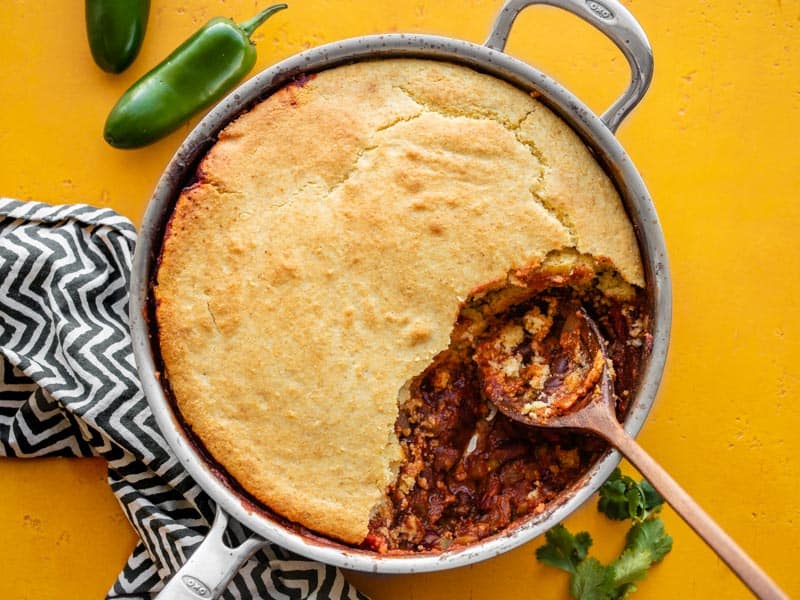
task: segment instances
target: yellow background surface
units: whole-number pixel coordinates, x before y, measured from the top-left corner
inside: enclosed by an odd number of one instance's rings
[[[655,79],[645,100],[617,134],[645,179],[660,214],[670,255],[674,295],[674,327],[668,364],[659,398],[639,440],[793,597],[800,597],[800,435],[800,276],[800,1],[628,0],[627,4],[649,35],[655,52]],[[4,0],[0,5],[0,195],[58,203],[84,202],[113,208],[138,223],[158,176],[192,124],[153,146],[135,151],[118,151],[104,144],[101,131],[107,112],[124,90],[211,16],[222,15],[244,20],[267,3],[252,0],[154,1],[143,51],[130,69],[120,76],[104,74],[93,64],[85,38],[82,1]],[[94,460],[5,460],[0,460],[0,599],[100,598],[112,584],[136,539],[105,482],[104,464]],[[501,0],[289,0],[291,5],[255,34],[260,58],[252,74],[278,60],[317,44],[367,33],[402,31],[437,33],[479,42],[485,38]],[[535,7],[522,14],[506,50],[552,74],[600,113],[627,84],[627,65],[610,42],[580,21],[550,8]],[[471,567],[443,573],[405,576],[351,576],[374,599],[497,598],[566,598],[567,575],[538,565],[532,554],[540,542],[533,542],[505,555]],[[663,514],[675,542],[673,552],[640,586],[639,598],[747,598],[745,589],[669,508]],[[570,529],[592,531],[597,556],[608,561],[622,546],[625,527],[605,520],[590,503],[566,521]]]

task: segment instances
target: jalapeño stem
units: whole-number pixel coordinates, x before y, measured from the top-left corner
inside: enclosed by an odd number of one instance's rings
[[[274,13],[287,8],[287,4],[276,4],[265,9],[250,19],[240,24],[239,28],[246,34],[248,38],[252,35],[254,31]]]

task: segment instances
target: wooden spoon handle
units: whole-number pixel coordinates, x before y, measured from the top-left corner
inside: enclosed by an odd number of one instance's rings
[[[788,600],[788,596],[775,583],[734,541],[682,488],[626,431],[622,427],[615,423],[614,431],[604,431],[603,435],[630,461],[685,521],[718,555],[740,579],[758,598]]]

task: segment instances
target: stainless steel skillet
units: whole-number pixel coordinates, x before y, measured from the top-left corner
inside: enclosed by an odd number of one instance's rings
[[[206,539],[162,592],[161,598],[210,598],[218,596],[244,561],[268,541],[315,560],[349,569],[386,573],[410,573],[448,569],[491,558],[531,540],[568,516],[594,493],[619,462],[619,454],[610,450],[571,490],[541,513],[506,531],[469,546],[441,553],[418,553],[399,556],[383,556],[302,534],[298,529],[256,506],[229,484],[190,437],[164,391],[159,375],[157,343],[152,339],[149,321],[150,292],[166,223],[183,186],[191,180],[197,163],[215,140],[217,133],[241,112],[289,82],[307,74],[355,61],[402,57],[412,57],[453,62],[493,75],[535,94],[579,134],[615,182],[636,232],[646,274],[649,309],[652,316],[653,347],[644,364],[642,377],[624,425],[632,435],[638,433],[654,401],[666,359],[671,319],[671,288],[664,240],[654,206],[642,179],[614,135],[619,124],[644,96],[652,76],[652,54],[644,32],[627,10],[614,0],[508,0],[501,10],[484,45],[440,36],[412,34],[392,34],[365,36],[327,44],[290,57],[249,80],[214,108],[187,137],[165,170],[148,205],[135,252],[132,277],[131,322],[134,353],[142,383],[156,421],[172,450],[201,488],[217,503],[217,518]],[[559,7],[581,17],[608,36],[624,54],[632,70],[629,88],[600,118],[564,87],[536,69],[502,52],[517,14],[528,5],[543,4]],[[230,516],[255,532],[249,540],[237,548],[228,548],[221,539]]]

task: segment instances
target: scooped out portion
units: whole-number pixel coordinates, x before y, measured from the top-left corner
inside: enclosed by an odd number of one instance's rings
[[[509,84],[461,66],[429,60],[395,59],[362,62],[330,69],[277,90],[225,128],[198,167],[196,180],[180,194],[166,230],[153,292],[164,383],[188,429],[237,490],[282,517],[330,538],[377,551],[436,551],[491,534],[546,505],[582,473],[601,449],[594,440],[525,431],[492,413],[485,394],[487,384],[524,395],[562,375],[552,362],[549,373],[531,357],[552,346],[547,323],[561,318],[550,302],[565,295],[580,301],[598,318],[611,345],[622,411],[635,385],[649,327],[643,301],[644,279],[635,236],[613,184],[575,133],[536,99]]]
[[[450,344],[410,386],[407,398],[401,404],[396,430],[406,458],[384,508],[374,516],[366,546],[381,552],[439,550],[470,543],[499,532],[528,516],[541,513],[549,503],[581,477],[606,447],[592,436],[560,430],[535,429],[510,419],[496,408],[505,405],[540,418],[570,410],[590,393],[601,377],[604,360],[576,314],[583,307],[595,316],[608,344],[609,360],[616,365],[617,412],[624,415],[649,343],[643,296],[630,285],[603,290],[599,281],[614,276],[587,257],[559,251],[523,279],[479,298],[471,298],[460,312]]]

